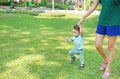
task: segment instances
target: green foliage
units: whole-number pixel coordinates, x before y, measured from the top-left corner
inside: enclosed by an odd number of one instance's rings
[[[0,13],[4,13],[15,14],[27,14],[36,16],[41,13],[43,13],[45,12],[41,10],[39,11],[34,11],[26,10],[22,10],[10,9],[0,9]]]
[[[11,4],[7,1],[9,0],[0,0],[0,5],[7,5],[7,6]]]
[[[73,4],[72,0],[70,0],[70,3],[69,1],[67,5],[66,2],[63,6],[62,2],[58,3],[54,2],[56,3],[54,4],[55,8],[62,9],[70,9],[70,8],[74,9],[74,2]],[[32,7],[37,7],[44,6],[48,8],[52,8],[52,2],[47,2],[47,0],[42,0],[42,2],[41,3],[37,3],[33,1],[32,0],[32,4],[29,5]],[[24,6],[29,6],[27,5],[28,1],[29,0],[24,0],[24,3],[20,4],[15,4],[15,6],[23,7]],[[87,4],[86,2],[87,6],[87,9],[91,8],[89,7],[92,6],[93,2],[92,0],[91,0],[87,0]],[[4,3],[0,3],[1,4],[5,5],[9,5],[9,2],[6,3],[5,1]],[[97,8],[97,10],[100,10],[101,6],[99,5]],[[83,5],[82,7],[79,7],[78,10],[82,10],[83,9]],[[2,0],[0,0],[0,1],[4,1]]]
[[[0,2],[8,2],[8,0],[0,0]]]
[[[40,4],[42,6],[46,6],[47,4],[47,0],[42,0]]]
[[[38,16],[47,17],[65,17],[65,14],[59,13],[41,13],[39,14],[38,15]]]
[[[67,9],[68,5],[64,5],[57,3],[55,3],[54,6],[55,8],[62,9]],[[46,7],[51,8],[52,8],[52,3],[47,3]]]
[[[34,3],[30,6],[33,7],[40,7],[40,3]]]
[[[88,10],[93,4],[93,0],[87,0],[86,3],[86,9]],[[101,6],[99,4],[97,8],[96,9],[96,10],[100,10],[101,8]],[[82,6],[82,8],[83,8],[83,7]]]
[[[71,0],[67,3],[71,6],[75,5],[74,4],[72,0]]]
[[[34,11],[29,14],[36,16],[37,16],[41,13],[44,13],[44,11]]]
[[[59,9],[68,9],[68,5],[59,5]]]

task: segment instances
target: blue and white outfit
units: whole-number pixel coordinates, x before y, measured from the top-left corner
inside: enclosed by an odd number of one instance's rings
[[[72,42],[73,40],[74,46],[69,52],[69,53],[72,59],[73,57],[74,59],[74,54],[78,54],[80,58],[80,63],[83,64],[84,64],[84,42],[83,38],[84,40],[83,35],[78,35],[80,36],[73,36],[71,39]]]

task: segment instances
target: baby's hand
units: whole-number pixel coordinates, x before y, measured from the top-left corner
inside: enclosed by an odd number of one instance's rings
[[[68,39],[63,40],[66,42],[70,42],[70,40]]]

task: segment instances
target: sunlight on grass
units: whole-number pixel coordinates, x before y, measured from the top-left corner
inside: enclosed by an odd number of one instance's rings
[[[0,73],[2,79],[3,77],[5,79],[5,78],[9,79],[7,78],[12,79],[18,79],[16,78],[23,79],[24,78],[29,79],[27,78],[31,79],[35,79],[38,77],[36,75],[29,73],[29,67],[27,67],[27,64],[30,64],[37,61],[44,61],[44,56],[42,55],[25,55],[27,56],[23,56],[21,57],[8,62],[7,64],[6,62],[6,67],[7,67],[6,71],[2,73]]]
[[[19,30],[20,31],[16,30],[18,31],[14,30],[10,35],[12,37],[19,37],[25,35],[29,35],[31,33],[27,31],[23,31]]]
[[[61,32],[57,33],[62,35],[73,34],[71,33]]]
[[[55,33],[51,30],[54,28],[50,27],[47,27],[43,26],[41,27],[40,28],[40,36],[41,34],[44,35],[54,35]]]
[[[26,35],[30,34],[30,32],[23,32],[20,34]]]
[[[0,44],[0,47],[4,47],[10,44],[8,43],[2,43],[4,44]]]
[[[24,39],[19,40],[21,41],[21,43],[31,42],[30,41],[30,39],[28,38]]]
[[[85,46],[85,49],[87,49],[91,51],[93,50],[97,50],[95,48],[95,46],[92,46],[89,45]]]
[[[58,36],[54,39],[61,41],[59,42],[66,42],[64,40],[66,39],[62,36]]]
[[[92,42],[95,41],[95,37],[88,37],[84,39],[87,40],[89,40],[89,42],[92,41]],[[85,42],[86,42],[87,41],[85,41]]]
[[[13,29],[13,27],[10,27],[6,25],[1,25],[0,28],[0,33],[3,33],[1,34],[0,35],[7,34],[9,34],[11,32],[9,31]]]
[[[1,24],[0,29],[13,29],[13,27],[10,27],[6,25],[2,25]]]
[[[42,55],[25,55],[27,56],[23,56],[15,60],[11,61],[10,61],[5,65],[8,67],[13,67],[21,65],[25,65],[26,62],[28,64],[33,62],[36,61],[44,61],[44,56]]]
[[[0,26],[0,31],[1,29],[0,34],[1,32],[0,36],[7,36],[5,35],[9,34],[9,36],[14,37],[18,37],[22,35],[29,35],[31,33],[27,31],[23,31],[16,29],[14,29],[13,26],[9,26],[3,25],[4,26]]]
[[[117,40],[116,46],[116,50],[120,53],[120,36]],[[119,40],[118,41],[118,39],[119,39]]]
[[[28,48],[29,51],[34,52],[37,50],[33,47],[30,48]]]
[[[8,33],[10,32],[6,30],[2,30],[1,33]]]
[[[22,79],[37,79],[37,76],[33,74],[29,73],[27,69],[22,67],[23,68],[19,67],[16,67],[18,68],[12,68],[5,72],[1,74],[0,75],[1,75],[0,78],[3,79],[19,79],[17,78]]]
[[[4,78],[5,79],[5,78],[9,79],[7,78],[12,79],[19,79],[17,78],[21,79],[25,78],[26,79],[38,79],[37,76],[37,75],[30,73],[29,68],[30,68],[29,65],[39,64],[39,66],[46,66],[44,65],[49,66],[54,66],[52,65],[60,66],[61,64],[57,62],[51,61],[52,62],[47,62],[45,59],[44,55],[25,55],[27,56],[23,56],[8,62],[7,64],[6,62],[6,67],[7,67],[6,71],[2,73],[0,73],[1,77],[0,78]]]
[[[70,48],[69,44],[65,43],[60,43],[60,45],[55,47],[54,49],[70,49]]]

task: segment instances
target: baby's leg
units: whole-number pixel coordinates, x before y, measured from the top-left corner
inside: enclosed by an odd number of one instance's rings
[[[78,55],[79,53],[80,63],[81,64],[85,64],[84,59],[84,49],[80,49]]]
[[[69,53],[71,57],[71,64],[73,64],[76,58],[74,55],[75,53],[75,49],[74,48],[70,50]]]
[[[76,57],[74,56],[75,52],[75,49],[73,48],[69,51],[69,54],[71,57],[72,58]]]

